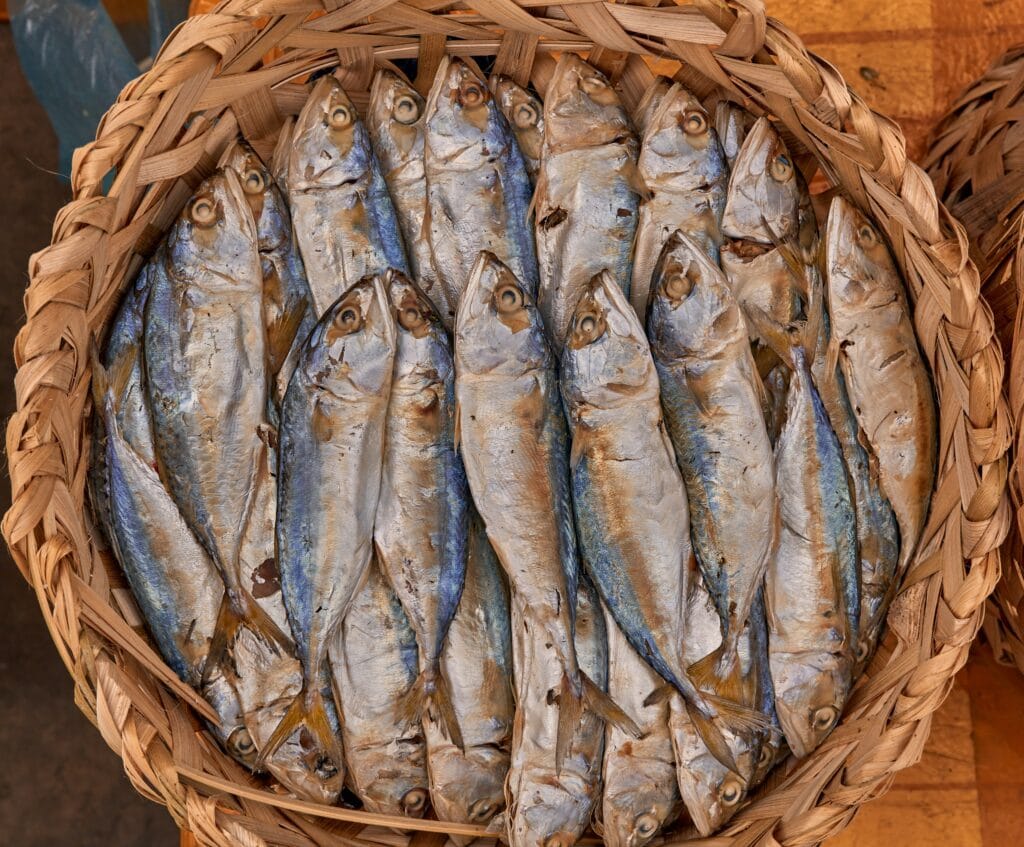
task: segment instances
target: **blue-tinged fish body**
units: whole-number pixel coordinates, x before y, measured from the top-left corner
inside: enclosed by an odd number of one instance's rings
[[[336,77],[326,75],[315,84],[293,130],[287,173],[287,191],[294,228],[318,317],[322,315],[335,300],[364,277],[394,269],[409,272],[396,212],[371,145],[369,133]]]
[[[679,230],[669,238],[656,271],[647,328],[660,381],[665,421],[686,486],[695,554],[723,623],[723,642],[720,669],[733,667],[737,642],[746,622],[776,541],[776,502],[772,448],[761,412],[762,385],[754,363],[741,310],[720,270],[709,261],[700,246]]]
[[[403,712],[402,701],[420,672],[416,637],[396,595],[390,589],[376,564],[371,563],[365,584],[351,604],[330,651],[330,660],[340,711],[348,781],[367,809],[375,813],[421,817],[426,809],[428,798],[426,753],[419,721]]]
[[[490,251],[509,267],[530,295],[536,295],[538,280],[537,259],[533,233],[528,221],[532,190],[527,166],[510,127],[484,80],[459,58],[444,59],[426,102],[424,159],[426,172],[428,209],[426,229],[433,260],[449,304],[457,307],[480,251]]]
[[[767,572],[765,594],[769,626],[769,653],[778,716],[791,750],[801,758],[817,747],[838,721],[851,685],[854,646],[847,586],[855,583],[859,565],[855,514],[841,448],[814,383],[803,347],[792,347],[793,374],[786,420],[776,447],[776,485],[780,504],[781,526],[779,545]]]

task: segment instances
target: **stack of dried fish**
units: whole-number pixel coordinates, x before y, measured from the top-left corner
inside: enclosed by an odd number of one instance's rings
[[[640,847],[683,815],[705,836],[721,826],[787,750],[804,757],[829,734],[878,639],[887,606],[921,538],[934,471],[935,413],[928,375],[917,347],[901,279],[880,235],[849,202],[834,198],[822,238],[802,175],[772,122],[723,101],[712,116],[682,85],[659,79],[630,118],[605,76],[576,56],[563,55],[542,101],[507,78],[484,79],[469,61],[445,59],[425,99],[393,68],[378,71],[365,124],[335,76],[322,76],[275,151],[273,172],[240,140],[189,202],[125,298],[95,370],[96,429],[91,477],[94,505],[157,645],[176,673],[206,696],[220,718],[210,729],[232,755],[302,797],[334,804],[346,785],[369,811],[503,827],[514,847],[570,847],[591,823],[612,847]]]

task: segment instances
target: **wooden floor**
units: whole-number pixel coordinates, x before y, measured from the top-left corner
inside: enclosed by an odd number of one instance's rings
[[[960,674],[953,691],[937,715],[924,756],[917,765],[903,772],[886,795],[862,807],[852,825],[841,835],[826,842],[825,847],[1015,847],[1024,843],[1024,677],[1015,669],[996,664],[987,646],[975,646],[970,663]],[[181,847],[193,847],[195,843],[188,834],[182,834]]]

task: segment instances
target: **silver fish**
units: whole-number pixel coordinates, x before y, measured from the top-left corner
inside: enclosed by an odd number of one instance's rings
[[[450,304],[458,304],[480,250],[491,251],[507,264],[532,295],[537,286],[537,262],[533,236],[527,219],[532,192],[525,162],[509,126],[485,84],[468,65],[455,57],[442,61],[427,100],[426,111],[425,158],[428,204],[428,235],[434,263]]]
[[[609,672],[608,693],[637,723],[644,735],[638,740],[613,726],[606,727],[601,814],[601,832],[607,847],[643,847],[679,815],[681,800],[676,779],[676,768],[669,723],[669,703],[662,697],[649,704],[646,699],[663,687],[664,682],[634,650],[610,615],[606,612]]]
[[[715,124],[718,136],[730,171],[735,167],[736,160],[747,134],[755,119],[748,111],[736,104],[722,99],[715,106]]]
[[[535,183],[539,172],[544,133],[543,105],[539,98],[507,76],[497,75],[490,79],[491,89],[503,114],[511,127],[525,162],[531,183]]]
[[[263,277],[258,254],[256,228],[237,177],[231,169],[222,170],[201,185],[168,235],[163,271],[155,273],[146,306],[144,347],[147,397],[153,418],[156,451],[160,474],[184,518],[212,558],[225,584],[225,600],[211,653],[216,663],[229,649],[240,625],[278,644],[290,647],[290,640],[254,600],[241,581],[239,547],[252,505],[252,496],[263,445],[259,434],[266,421],[267,374],[262,306]]]
[[[930,379],[917,342],[902,279],[880,234],[849,201],[836,197],[829,212],[826,239],[826,277],[832,334],[830,356],[838,358],[858,423],[876,465],[881,489],[890,502],[899,524],[901,548],[898,570],[902,573],[912,559],[924,527],[935,475],[937,426],[934,399]]]
[[[638,144],[633,127],[614,90],[603,75],[570,51],[562,53],[546,93],[544,113],[545,135],[541,168],[535,199],[537,253],[540,266],[539,305],[554,345],[561,350],[575,306],[593,275],[608,269],[619,286],[628,294],[630,282],[632,245],[637,225],[638,204],[636,166]]]
[[[557,761],[562,761],[582,704],[606,714],[615,713],[606,696],[579,668],[573,638],[578,559],[569,493],[568,436],[559,398],[555,359],[551,354],[537,307],[512,271],[492,254],[481,253],[461,303],[456,324],[456,389],[459,408],[459,437],[470,487],[489,539],[510,581],[514,601],[527,609],[534,640],[545,642],[562,670],[562,679],[556,687],[564,722],[557,744]]]
[[[786,420],[776,446],[776,487],[780,503],[781,525],[779,544],[766,576],[765,592],[769,629],[769,656],[778,716],[788,744],[798,758],[813,751],[837,723],[851,685],[855,633],[852,629],[851,614],[859,610],[856,520],[841,448],[813,382],[806,350],[814,347],[817,331],[808,325],[803,343],[790,342],[789,355],[794,371],[790,388]]]
[[[464,745],[453,708],[448,682],[440,667],[442,648],[463,589],[466,570],[469,494],[464,468],[455,445],[455,372],[449,337],[428,298],[400,273],[388,272],[386,283],[397,326],[397,346],[385,429],[383,466],[374,532],[374,543],[381,571],[400,600],[419,643],[420,673],[408,702],[418,716],[429,710],[433,719],[440,722],[458,748]]]
[[[402,704],[418,674],[417,640],[399,602],[376,562],[370,564],[365,584],[351,604],[329,654],[340,712],[348,781],[368,811],[421,818],[429,800],[424,740],[419,722]]]
[[[723,826],[735,813],[746,796],[749,778],[754,771],[760,751],[762,738],[758,736],[746,738],[727,732],[726,739],[739,772],[727,768],[713,756],[697,732],[679,698],[675,696],[671,704],[670,723],[677,764],[676,773],[682,798],[695,826],[704,837],[709,836]],[[694,661],[715,651],[721,643],[721,621],[711,594],[698,574],[691,582],[691,591],[687,602],[685,648],[688,659]],[[750,629],[746,628],[737,643],[742,674],[752,676],[755,672],[751,662]]]
[[[652,353],[659,377],[665,420],[687,491],[693,549],[722,621],[722,646],[690,669],[697,685],[739,702],[751,703],[743,692],[737,657],[738,643],[776,542],[777,509],[772,448],[761,412],[762,383],[755,367],[741,310],[720,270],[705,256],[704,249],[680,230],[670,236],[655,273],[648,327]]]
[[[318,79],[293,129],[286,184],[296,235],[318,317],[340,296],[363,277],[382,273],[391,268],[409,273],[397,218],[366,128],[337,78],[329,76]]]
[[[633,122],[641,135],[646,132],[653,116],[660,106],[665,96],[674,84],[672,80],[659,74],[644,93],[634,110],[632,116]]]
[[[581,547],[586,568],[607,607],[635,650],[684,698],[701,735],[723,762],[734,767],[722,735],[722,726],[735,724],[742,732],[758,728],[761,722],[749,711],[697,690],[690,680],[682,650],[691,550],[686,492],[663,421],[657,374],[640,321],[610,273],[604,271],[592,280],[576,308],[562,360],[562,392],[572,431],[572,490]]]
[[[486,825],[505,808],[505,780],[508,770],[514,712],[511,626],[508,591],[504,575],[477,517],[471,520],[465,586],[442,653],[442,669],[449,682],[452,702],[465,745],[460,749],[448,739],[439,725],[426,715],[422,724],[427,742],[432,806],[440,820]]]
[[[406,247],[411,270],[417,284],[431,300],[447,326],[453,323],[457,301],[451,301],[439,280],[426,230],[427,190],[424,156],[425,102],[421,95],[406,81],[389,69],[379,69],[372,84],[367,124],[386,184],[393,202]]]
[[[276,417],[295,363],[291,351],[308,336],[316,320],[311,294],[292,228],[290,213],[283,194],[265,164],[246,142],[239,140],[229,148],[222,160],[225,166],[235,171],[255,222],[263,277],[263,316],[266,333],[267,374],[272,404],[268,413]]]
[[[358,282],[324,314],[306,343],[286,395],[281,417],[277,541],[282,590],[303,672],[303,688],[267,746],[270,750],[303,726],[340,761],[336,740],[327,718],[321,682],[329,648],[349,606],[363,582],[372,554],[373,527],[380,484],[386,414],[396,346],[396,330],[382,279],[375,277]]]
[[[630,299],[641,320],[645,318],[656,264],[666,241],[678,228],[696,242],[717,265],[721,240],[720,229],[726,198],[728,171],[718,138],[707,113],[692,94],[677,84],[666,93],[659,107],[654,113],[643,136],[638,163],[639,176],[649,192],[640,205],[634,252]]]
[[[600,794],[604,729],[598,716],[590,711],[577,712],[571,728],[571,741],[564,759],[557,761],[555,753],[565,723],[561,709],[551,696],[565,676],[560,662],[532,629],[530,611],[513,597],[512,623],[516,648],[517,707],[512,758],[507,790],[510,797],[507,832],[509,843],[526,847],[572,847],[586,828]],[[608,669],[607,634],[599,598],[585,576],[579,581],[574,642],[582,671],[602,689],[606,686]]]

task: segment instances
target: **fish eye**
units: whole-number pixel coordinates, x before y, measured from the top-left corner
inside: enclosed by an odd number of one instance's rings
[[[727,778],[723,784],[720,791],[720,798],[723,804],[727,806],[732,806],[737,804],[743,796],[743,787],[737,779],[733,778]]]
[[[522,308],[524,304],[523,293],[517,286],[510,284],[505,284],[498,289],[495,293],[495,301],[498,311],[505,314],[516,311]]]
[[[761,767],[767,766],[771,761],[773,757],[773,751],[771,745],[767,744],[762,745],[758,760],[758,766]]]
[[[217,220],[217,213],[216,204],[212,198],[203,196],[196,199],[192,204],[189,211],[191,220],[197,225],[201,227],[209,227],[215,224]]]
[[[812,715],[812,725],[815,730],[820,731],[824,731],[832,728],[839,715],[839,711],[834,706],[825,706],[814,711]]]
[[[665,295],[670,299],[674,301],[680,301],[685,299],[689,296],[693,289],[693,282],[688,273],[674,272],[669,275],[665,280],[662,287]]]
[[[513,121],[518,128],[525,129],[537,126],[539,119],[539,112],[535,104],[531,102],[523,102],[516,107],[513,113]]]
[[[408,125],[414,123],[419,118],[420,108],[418,103],[415,98],[408,94],[403,94],[398,97],[395,102],[393,108],[393,115],[400,123]]]
[[[692,136],[704,134],[708,129],[708,122],[707,117],[702,111],[692,110],[685,113],[683,117],[682,126],[685,133]]]
[[[249,168],[243,175],[243,181],[242,183],[243,189],[247,194],[254,195],[262,193],[266,187],[266,181],[262,173],[257,168]]]
[[[780,153],[773,158],[769,166],[769,172],[772,178],[779,182],[784,182],[790,179],[793,174],[793,165],[789,157],[785,153]]]
[[[328,114],[328,122],[331,127],[335,129],[344,129],[350,126],[354,121],[354,115],[351,109],[347,106],[343,104],[338,104],[333,106]]]
[[[401,804],[404,810],[408,813],[416,813],[421,811],[425,808],[427,800],[427,792],[420,788],[416,788],[407,792],[401,799]]]
[[[860,225],[857,230],[857,239],[861,245],[868,247],[873,246],[878,242],[878,237],[876,232],[872,226],[865,222]]]
[[[244,727],[239,727],[232,732],[228,739],[227,744],[238,755],[244,757],[250,755],[255,752],[255,745],[248,730]]]
[[[605,90],[608,86],[607,81],[601,76],[597,74],[590,74],[580,79],[580,86],[582,90],[589,94],[594,94]]]
[[[410,331],[420,328],[426,322],[426,318],[420,309],[415,306],[404,306],[398,310],[398,323],[405,329]]]
[[[480,821],[485,821],[490,819],[493,815],[495,811],[495,806],[488,800],[481,799],[474,802],[469,808],[469,816],[471,820]]]
[[[659,828],[660,824],[656,816],[650,813],[646,813],[637,817],[634,823],[634,829],[637,834],[643,838],[649,838],[655,834]]]
[[[350,334],[358,330],[362,324],[362,314],[357,304],[348,304],[340,308],[335,317],[333,323],[335,329],[343,335]]]
[[[591,306],[575,315],[572,331],[573,339],[573,346],[577,348],[588,345],[599,339],[604,334],[606,327],[603,315],[595,307]]]
[[[467,80],[460,86],[459,93],[459,100],[462,105],[470,108],[478,106],[485,102],[487,98],[486,90],[475,80]]]
[[[868,658],[869,652],[869,643],[866,641],[860,641],[857,646],[856,653],[856,658],[858,662],[862,662]]]

